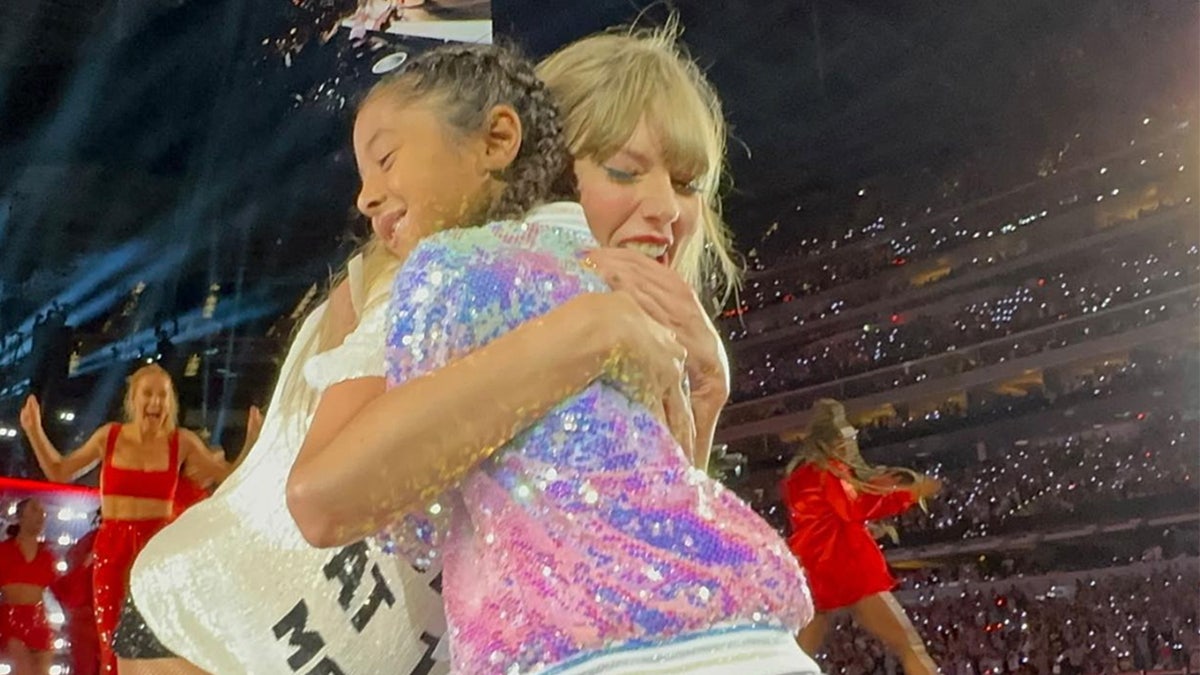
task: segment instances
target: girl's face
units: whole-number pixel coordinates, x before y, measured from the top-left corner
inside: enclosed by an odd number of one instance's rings
[[[595,158],[576,159],[574,166],[583,207],[591,230],[601,246],[634,248],[670,267],[679,253],[696,233],[702,205],[702,196],[696,187],[698,176],[684,175],[672,171],[665,159],[665,154],[658,136],[643,119],[624,146],[610,157],[599,161]]]
[[[173,395],[170,379],[165,375],[153,372],[140,376],[133,385],[133,395],[132,399],[135,422],[140,423],[145,422],[152,426],[160,426],[165,425],[170,413]]]
[[[21,533],[36,535],[42,532],[46,516],[45,511],[41,504],[35,500],[30,500],[24,504],[18,518]]]
[[[459,134],[440,121],[433,107],[419,102],[404,106],[384,95],[367,103],[359,112],[354,126],[353,143],[362,186],[357,202],[359,210],[371,220],[374,231],[394,255],[402,258],[424,237],[444,229],[475,221],[494,196],[497,182],[491,179],[483,159],[487,145],[482,138]]]

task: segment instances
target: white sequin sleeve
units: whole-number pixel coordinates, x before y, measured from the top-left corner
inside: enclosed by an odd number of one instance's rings
[[[304,364],[304,376],[309,385],[318,392],[322,392],[332,385],[349,380],[367,377],[383,377],[385,373],[385,351],[387,302],[375,302],[365,310],[357,326],[339,346],[313,356]]]

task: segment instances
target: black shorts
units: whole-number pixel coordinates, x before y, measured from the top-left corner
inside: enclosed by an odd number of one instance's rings
[[[127,595],[113,639],[113,651],[121,659],[153,659],[176,658],[175,654],[165,647],[146,624],[142,616],[136,607],[131,596]]]

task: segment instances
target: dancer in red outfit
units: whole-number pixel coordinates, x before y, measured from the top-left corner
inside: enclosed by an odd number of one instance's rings
[[[90,470],[98,461],[101,465],[100,491],[102,520],[94,545],[94,603],[100,642],[101,668],[106,675],[116,672],[116,662],[111,650],[111,636],[117,624],[132,562],[146,542],[171,520],[181,465],[188,468],[189,474],[203,476],[205,480],[222,480],[230,471],[228,464],[217,460],[197,434],[177,427],[177,401],[169,374],[157,365],[146,365],[131,375],[125,401],[126,424],[113,423],[102,426],[76,451],[65,456],[57,451],[43,430],[38,399],[29,397],[19,419],[43,471],[51,481],[68,482]]]
[[[99,671],[99,642],[93,602],[94,555],[93,548],[98,530],[94,529],[81,538],[66,554],[67,570],[50,588],[62,607],[66,616],[63,629],[70,643],[71,675],[96,675]],[[98,515],[92,525],[98,525]]]
[[[925,645],[891,592],[897,583],[888,570],[885,559],[868,528],[869,522],[900,514],[921,499],[934,496],[942,488],[939,481],[908,470],[868,466],[861,457],[856,440],[857,431],[846,421],[844,409],[839,402],[824,398],[816,404],[807,437],[790,466],[781,488],[793,531],[788,543],[806,570],[817,614],[797,638],[802,649],[814,657],[824,641],[833,611],[849,607],[859,625],[880,639],[900,660],[906,675],[938,673]]]
[[[56,579],[56,561],[46,545],[39,541],[45,519],[45,511],[40,503],[32,499],[25,499],[17,505],[17,523],[9,527],[10,538],[0,543],[0,595],[4,596],[0,608],[0,646],[12,658],[14,675],[47,675],[52,658],[53,636],[42,600],[45,591]]]

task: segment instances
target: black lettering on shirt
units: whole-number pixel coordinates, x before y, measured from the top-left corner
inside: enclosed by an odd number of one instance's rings
[[[307,630],[308,609],[306,603],[301,599],[287,615],[273,626],[273,632],[277,639],[281,639],[286,635],[290,635],[288,643],[296,649],[287,661],[289,666],[293,671],[297,671],[314,658],[325,645],[324,640],[318,632]]]

